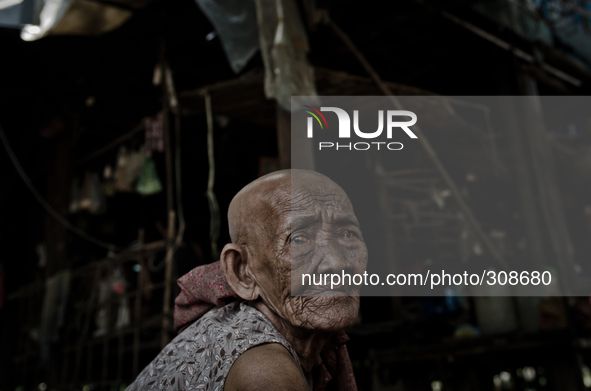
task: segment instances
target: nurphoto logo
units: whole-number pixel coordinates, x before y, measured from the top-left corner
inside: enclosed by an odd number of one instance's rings
[[[403,130],[410,139],[417,139],[417,135],[409,128],[417,122],[417,117],[415,113],[405,110],[387,110],[384,115],[384,110],[378,110],[378,125],[377,130],[369,132],[361,131],[359,124],[359,110],[353,110],[353,130],[356,136],[363,139],[376,139],[382,135],[384,128],[384,122],[386,122],[386,137],[387,141],[357,142],[353,143],[325,142],[319,142],[319,150],[327,149],[368,150],[372,148],[379,150],[381,146],[385,145],[384,149],[393,150],[401,150],[404,145],[400,142],[389,142],[392,138],[394,133],[394,129],[399,128]],[[314,118],[322,131],[323,129],[329,130],[328,122],[322,112],[331,112],[336,114],[338,121],[338,139],[351,139],[351,120],[349,114],[343,109],[336,107],[320,107],[320,110],[310,106],[304,105],[304,111],[312,116],[307,118],[307,138],[313,138],[314,132]],[[400,121],[401,117],[410,117],[410,120],[404,121]]]

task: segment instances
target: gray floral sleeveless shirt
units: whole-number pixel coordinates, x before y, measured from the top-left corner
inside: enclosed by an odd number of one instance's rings
[[[146,391],[167,390],[190,391],[188,390],[223,391],[226,378],[233,364],[239,356],[247,350],[258,345],[269,343],[278,343],[284,346],[299,364],[299,360],[296,353],[289,343],[262,313],[243,302],[234,302],[225,306],[212,309],[174,338],[138,376],[126,391]]]

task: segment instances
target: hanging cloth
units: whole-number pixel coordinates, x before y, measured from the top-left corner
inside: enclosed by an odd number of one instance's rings
[[[162,185],[157,173],[156,166],[154,160],[146,154],[144,158],[143,170],[137,183],[136,188],[137,193],[145,196],[154,194],[158,193],[162,191]]]
[[[152,151],[160,152],[164,152],[164,141],[163,118],[163,114],[164,113],[160,112],[156,115],[151,117],[147,117],[144,119],[145,129],[145,144],[146,152],[147,156],[152,156]]]
[[[118,191],[123,192],[132,192],[134,189],[134,185],[139,178],[142,172],[145,152],[143,147],[138,151],[133,151],[129,152],[125,147],[122,147],[117,164],[117,171],[115,175],[115,185]]]

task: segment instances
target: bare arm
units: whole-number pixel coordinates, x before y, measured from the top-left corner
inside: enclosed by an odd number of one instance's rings
[[[224,391],[256,391],[254,390],[269,391],[283,390],[290,391],[310,391],[309,387],[303,372],[295,360],[287,350],[281,344],[273,343],[258,346],[248,350],[239,357],[233,365],[229,373],[225,383]]]

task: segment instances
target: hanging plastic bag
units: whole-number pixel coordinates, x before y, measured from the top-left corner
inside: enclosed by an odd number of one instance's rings
[[[158,193],[162,191],[162,185],[157,173],[156,166],[154,160],[150,157],[146,155],[144,159],[143,170],[141,175],[137,183],[136,187],[136,191],[140,194],[145,196],[154,194]]]
[[[250,0],[196,0],[197,4],[210,21],[219,35],[224,51],[232,69],[235,73],[239,73],[258,50],[259,45],[256,14],[254,1]]]
[[[261,53],[265,69],[265,94],[267,98],[275,98],[282,108],[287,111],[292,111],[291,101],[293,96],[306,96],[308,104],[319,104],[313,103],[317,95],[314,78],[314,71],[307,58],[307,53],[309,49],[307,35],[299,14],[297,3],[293,0],[256,0],[256,5]]]
[[[145,147],[143,146],[137,151],[128,151],[123,145],[120,149],[119,155],[117,161],[117,167],[115,175],[115,186],[118,191],[123,192],[132,192],[134,188],[134,185],[141,175],[143,170],[145,151]]]
[[[127,166],[127,171],[128,175],[127,179],[129,188],[133,190],[133,187],[136,183],[141,175],[143,170],[145,154],[145,147],[142,145],[140,149],[136,151],[132,151],[129,156]]]

